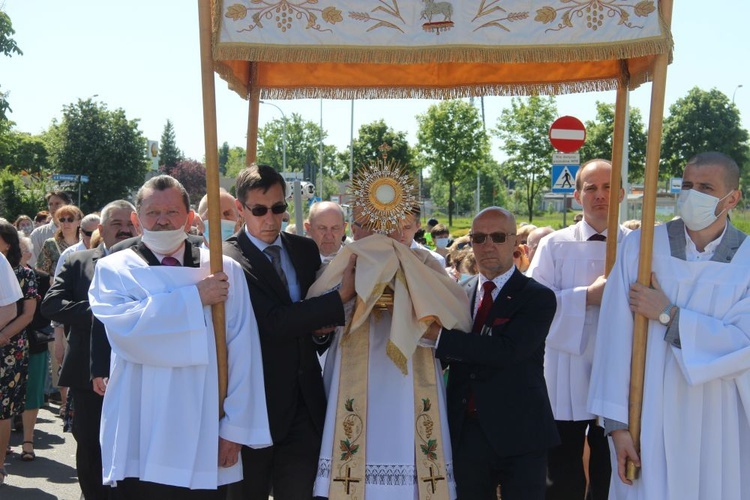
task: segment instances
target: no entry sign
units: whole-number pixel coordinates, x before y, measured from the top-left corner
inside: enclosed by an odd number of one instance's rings
[[[552,146],[559,151],[563,153],[573,153],[582,147],[585,141],[586,133],[584,124],[577,118],[570,116],[563,116],[554,121],[550,128],[549,135]]]

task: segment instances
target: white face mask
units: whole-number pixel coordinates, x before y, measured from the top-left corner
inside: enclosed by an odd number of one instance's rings
[[[449,238],[437,238],[435,241],[437,248],[446,248],[448,244],[449,240]]]
[[[146,230],[141,222],[142,238],[143,243],[151,250],[160,254],[168,254],[178,249],[187,237],[187,233],[181,228],[174,230],[164,230],[160,231]]]
[[[221,232],[222,240],[225,241],[234,234],[235,222],[227,220],[221,219]],[[205,229],[203,234],[206,240],[209,241],[209,221],[204,221],[204,225]]]
[[[695,231],[699,231],[707,227],[717,220],[723,211],[718,215],[715,215],[717,204],[732,194],[733,190],[721,199],[692,189],[682,189],[679,195],[677,203],[677,210],[688,229]]]

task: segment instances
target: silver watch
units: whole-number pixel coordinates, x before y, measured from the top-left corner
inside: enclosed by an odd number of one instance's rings
[[[671,311],[674,306],[675,308],[675,305],[671,303],[658,315],[658,320],[662,325],[667,326],[671,320]]]

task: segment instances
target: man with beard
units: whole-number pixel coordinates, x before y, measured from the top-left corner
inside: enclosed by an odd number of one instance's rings
[[[129,216],[136,210],[132,204],[124,200],[116,200],[104,207],[98,227],[104,242],[96,249],[78,251],[68,256],[42,304],[42,311],[45,316],[53,320],[70,326],[68,348],[63,361],[59,384],[69,388],[74,412],[72,431],[77,443],[76,464],[81,489],[85,499],[107,499],[109,489],[102,485],[102,466],[99,434],[103,395],[109,370],[109,347],[102,324],[92,316],[89,303],[88,292],[98,260],[107,255],[114,244],[137,234]]]

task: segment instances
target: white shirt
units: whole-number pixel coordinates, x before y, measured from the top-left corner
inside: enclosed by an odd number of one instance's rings
[[[0,307],[15,303],[23,297],[20,286],[13,270],[9,263],[3,254],[0,253]],[[1,329],[4,325],[0,325]]]
[[[431,250],[425,246],[420,244],[413,239],[410,248],[414,249],[416,248],[424,250],[428,252],[440,263],[441,267],[445,268],[446,266],[444,257],[436,252]]]

